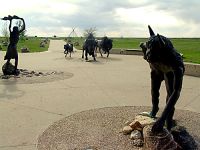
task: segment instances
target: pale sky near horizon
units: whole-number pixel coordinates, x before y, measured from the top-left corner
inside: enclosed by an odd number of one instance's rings
[[[74,27],[78,36],[83,36],[84,30],[92,27],[97,29],[96,36],[102,36],[106,35],[110,37],[145,37],[149,36],[147,27],[148,23],[153,28],[154,32],[169,37],[200,37],[200,33],[199,29],[200,25],[200,17],[199,13],[200,7],[200,1],[198,0],[147,0],[115,0],[111,1],[107,0],[5,0],[1,2],[1,7],[0,16],[1,18],[8,15],[17,15],[25,19],[26,25],[27,35],[32,36],[51,36],[55,35],[65,37],[67,37]],[[0,29],[4,26],[6,21],[0,20]]]

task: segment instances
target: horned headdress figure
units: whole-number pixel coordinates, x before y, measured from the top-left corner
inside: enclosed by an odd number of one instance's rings
[[[150,37],[147,42],[139,44],[142,49],[144,55],[144,59],[149,63],[151,70],[151,84],[152,106],[152,111],[146,114],[152,117],[156,117],[156,115],[159,109],[159,92],[161,84],[161,83],[164,79],[165,83],[167,92],[166,103],[166,105],[161,115],[157,120],[153,126],[152,129],[153,132],[158,132],[162,130],[164,126],[164,125],[166,121],[167,128],[170,130],[173,126],[173,117],[175,109],[175,105],[180,95],[181,90],[182,88],[182,84],[184,72],[184,66],[182,58],[180,54],[178,53],[169,39],[163,36],[158,34],[156,36],[150,26],[148,26],[149,30]]]

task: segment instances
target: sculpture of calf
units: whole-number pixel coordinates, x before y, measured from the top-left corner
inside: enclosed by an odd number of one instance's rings
[[[141,43],[140,46],[142,49],[144,55],[144,59],[149,63],[151,70],[151,85],[152,105],[152,109],[150,113],[148,114],[152,117],[155,117],[159,109],[159,92],[161,84],[161,83],[164,79],[165,83],[167,92],[166,105],[161,115],[154,124],[152,128],[152,132],[157,132],[162,131],[165,123],[166,121],[167,129],[170,130],[173,126],[173,117],[175,109],[175,105],[180,95],[181,90],[182,88],[182,84],[184,72],[185,71],[183,61],[181,55],[178,53],[169,39],[159,34],[155,35],[153,31],[150,26],[148,26],[150,35],[150,37],[146,43]]]
[[[73,52],[73,44],[69,43],[68,43],[64,45],[64,53],[66,58],[68,53],[70,54],[69,57],[71,57],[71,53]]]

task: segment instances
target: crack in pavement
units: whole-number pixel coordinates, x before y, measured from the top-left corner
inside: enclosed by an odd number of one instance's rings
[[[14,148],[21,147],[35,146],[36,148],[37,144],[29,144],[21,143],[23,144],[14,145],[10,145],[0,146],[0,148],[13,148],[16,147]]]
[[[39,110],[37,111],[45,112],[51,114],[62,116],[67,116],[67,115],[60,113],[53,112],[46,110],[45,110],[38,108],[30,106],[19,104],[9,102],[5,101],[0,101],[4,103],[9,103],[10,104],[19,106],[27,108],[34,110]]]

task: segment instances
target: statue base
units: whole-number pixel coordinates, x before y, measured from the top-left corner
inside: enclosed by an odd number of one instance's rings
[[[10,62],[6,62],[2,67],[2,71],[4,75],[19,75],[20,71],[19,70],[15,70],[15,66],[11,63]]]
[[[49,126],[43,133],[39,136],[37,146],[38,150],[45,150],[50,148],[55,149],[59,147],[59,149],[104,149],[127,150],[137,150],[146,146],[143,140],[137,139],[131,139],[131,134],[123,135],[122,130],[123,127],[128,120],[130,123],[134,121],[135,116],[137,116],[138,112],[142,112],[146,110],[151,110],[151,107],[139,106],[120,106],[118,107],[110,107],[95,109],[84,111],[65,117]],[[176,112],[175,117],[178,122],[179,126],[186,126],[190,134],[188,139],[185,145],[187,145],[191,148],[185,147],[191,149],[200,148],[199,142],[200,128],[198,122],[200,122],[200,114],[184,110],[178,110],[177,108]],[[144,131],[148,131],[145,135],[147,139],[149,137],[153,134],[150,132],[151,126]],[[171,138],[171,134],[167,131],[162,135],[167,135],[170,134],[169,138],[166,138],[167,142],[165,143],[169,143]],[[139,132],[132,133],[138,138],[140,134],[135,134],[141,132],[140,127],[142,126],[138,126]],[[153,137],[149,141],[147,146],[155,146],[150,144],[154,141]],[[148,123],[152,118],[149,120],[144,120],[141,118],[144,125]],[[160,139],[163,136],[159,134],[159,138],[154,140],[160,140],[157,142],[164,142]],[[192,136],[196,143],[190,143]],[[176,144],[176,138],[173,133],[173,137],[175,141],[174,144]],[[175,132],[179,135],[180,135],[180,132]],[[133,127],[137,127],[132,124],[131,125]],[[182,140],[182,133],[181,136],[180,140]],[[137,147],[136,145],[140,146],[142,147]],[[183,146],[180,144],[181,148]],[[159,109],[162,110],[162,108]]]

